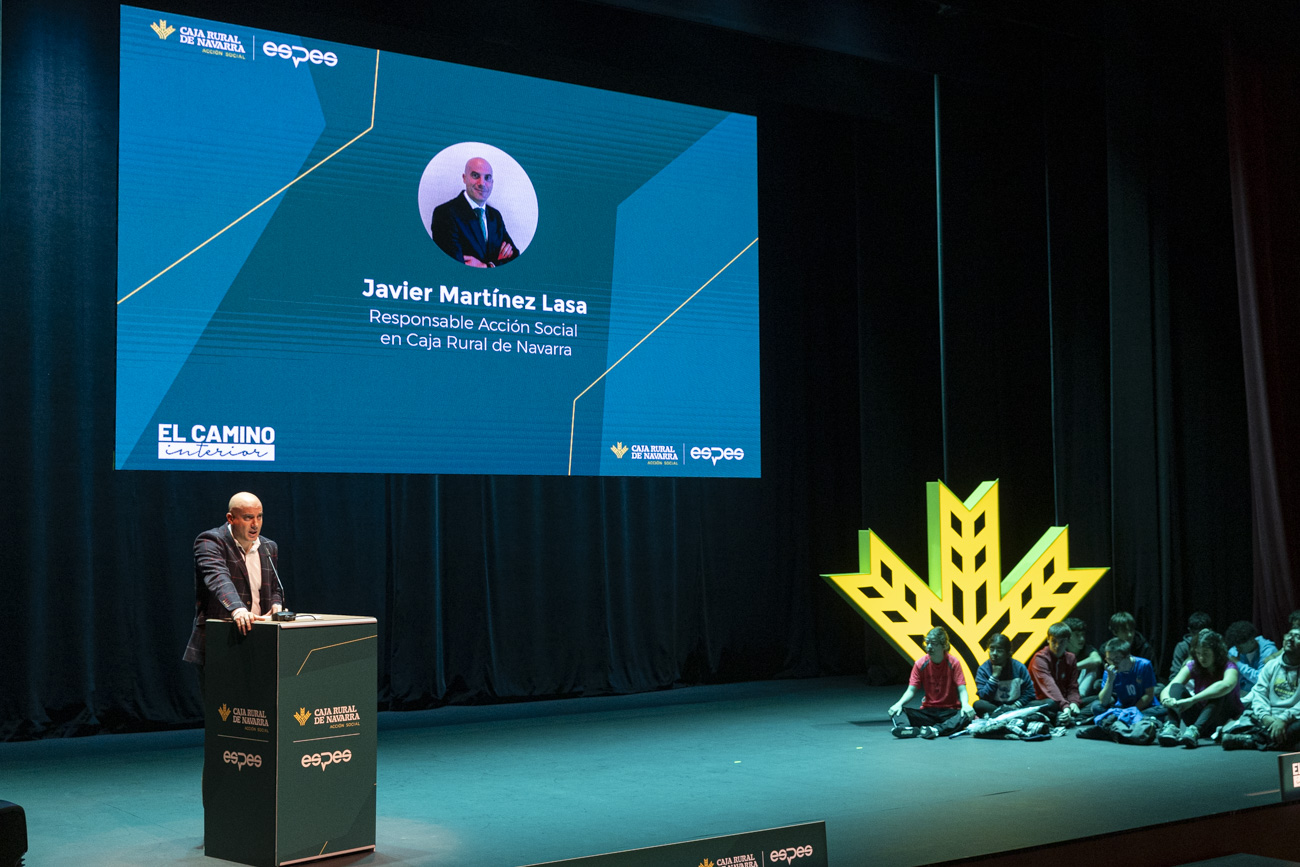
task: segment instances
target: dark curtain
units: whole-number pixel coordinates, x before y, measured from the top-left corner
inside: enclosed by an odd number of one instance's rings
[[[1300,389],[1300,354],[1295,337],[1300,331],[1300,176],[1295,159],[1300,152],[1300,69],[1291,44],[1252,54],[1241,38],[1230,40],[1227,52],[1227,85],[1232,205],[1249,430],[1251,495],[1254,514],[1254,620],[1268,636],[1285,633],[1288,613],[1300,607],[1296,567],[1300,551],[1300,418],[1295,397]]]
[[[1184,632],[1187,613],[1207,611],[1220,631],[1233,620],[1250,618],[1250,519],[1243,377],[1231,247],[1230,200],[1226,172],[1226,129],[1220,44],[1214,33],[1191,30],[1132,5],[1113,5],[1108,16],[1105,67],[1109,298],[1112,576],[1109,601],[1113,608],[1131,607],[1143,631],[1154,631],[1168,648]]]
[[[1097,641],[1112,610],[1131,609],[1157,646],[1173,647],[1188,611],[1204,607],[1222,624],[1252,612],[1250,475],[1219,49],[1205,33],[1160,32],[1158,20],[1112,12],[1100,37],[1010,33],[1014,59],[967,68],[952,54],[937,79],[924,65],[887,65],[595,4],[559,4],[544,17],[521,2],[479,59],[456,54],[455,4],[397,32],[382,14],[351,6],[185,6],[194,14],[310,33],[312,20],[335,21],[321,36],[755,112],[759,117],[764,477],[757,481],[113,471],[117,6],[93,0],[14,0],[5,4],[0,135],[0,238],[6,306],[0,321],[0,452],[5,460],[6,595],[11,625],[0,633],[0,739],[194,725],[198,686],[180,659],[193,610],[191,544],[196,533],[221,522],[230,493],[252,489],[267,507],[266,533],[280,543],[291,607],[378,616],[381,636],[379,703],[385,709],[633,692],[720,681],[859,673],[876,683],[898,681],[907,665],[817,576],[857,568],[857,530],[871,526],[918,571],[926,569],[925,482],[941,478],[963,498],[984,479],[1001,478],[1003,568],[1008,571],[1050,524],[1069,524],[1073,564],[1112,568],[1080,609]],[[1294,397],[1293,380],[1277,382],[1267,400]],[[810,198],[825,200],[816,220],[802,217]]]

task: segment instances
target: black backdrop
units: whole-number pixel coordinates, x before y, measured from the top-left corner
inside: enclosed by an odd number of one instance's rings
[[[1009,24],[954,3],[826,4],[794,19],[784,4],[697,6],[680,19],[670,3],[482,2],[474,4],[156,3],[174,14],[189,14],[755,113],[759,116],[764,478],[734,481],[132,472],[113,472],[117,6],[95,0],[6,0],[3,10],[0,170],[4,311],[0,319],[0,454],[4,461],[5,628],[0,635],[0,739],[191,725],[198,720],[197,685],[180,660],[192,612],[191,539],[221,521],[231,492],[252,489],[266,505],[268,535],[280,542],[292,608],[377,615],[381,624],[380,703],[385,708],[641,691],[705,682],[860,672],[876,683],[899,679],[906,666],[817,576],[856,568],[856,530],[870,525],[919,571],[925,568],[925,481],[941,478],[963,498],[984,479],[1001,478],[1003,559],[1008,569],[1050,524],[1069,523],[1074,564],[1112,567],[1080,609],[1098,640],[1111,610],[1129,608],[1158,645],[1173,646],[1188,611],[1203,607],[1219,624],[1255,614],[1256,584],[1294,601],[1286,568],[1254,574],[1251,467],[1230,186],[1223,23],[1113,3],[1086,20]],[[826,208],[816,220],[797,214],[811,198]]]

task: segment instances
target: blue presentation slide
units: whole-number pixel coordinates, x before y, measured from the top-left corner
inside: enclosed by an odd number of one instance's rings
[[[715,477],[759,477],[761,469],[756,121],[750,116],[125,6],[121,7],[116,469]]]

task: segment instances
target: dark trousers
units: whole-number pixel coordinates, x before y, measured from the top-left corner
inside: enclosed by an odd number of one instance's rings
[[[1253,741],[1256,749],[1266,751],[1292,751],[1300,749],[1300,720],[1293,719],[1288,721],[1279,738],[1275,741],[1270,737],[1266,727],[1254,722],[1248,729],[1241,730],[1241,733],[1249,735]]]
[[[1213,734],[1214,730],[1230,720],[1226,696],[1202,701],[1182,710],[1168,709],[1167,719],[1182,726],[1195,725],[1198,735],[1206,738]],[[1184,698],[1192,694],[1185,683],[1176,683],[1169,687],[1170,698],[1178,699]]]
[[[208,802],[208,786],[206,778],[206,742],[202,751],[201,780],[201,794],[202,804],[205,810]],[[206,715],[205,668],[204,664],[195,665],[199,684],[201,703],[201,715]]]
[[[894,724],[898,726],[907,725],[915,727],[934,727],[940,736],[945,736],[963,730],[969,722],[961,713],[959,709],[945,708],[922,708],[904,707],[903,712],[906,717],[905,724],[901,717],[894,717]]]

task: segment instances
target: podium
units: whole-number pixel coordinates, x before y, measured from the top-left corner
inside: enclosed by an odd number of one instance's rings
[[[375,848],[377,709],[377,626],[375,618],[300,614],[298,621],[257,623],[243,636],[233,622],[209,620],[206,625],[204,785],[205,855],[260,867],[276,867]]]

